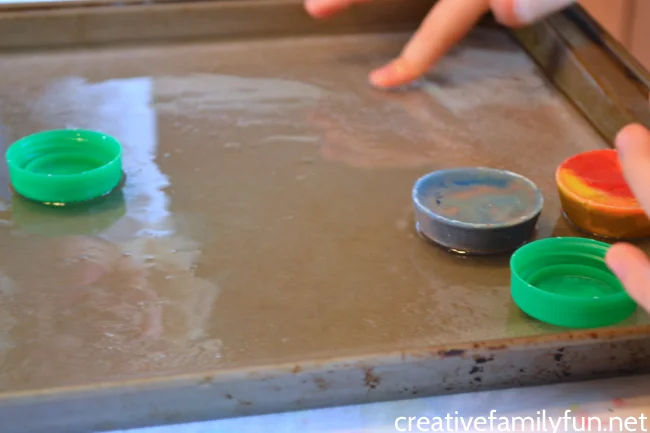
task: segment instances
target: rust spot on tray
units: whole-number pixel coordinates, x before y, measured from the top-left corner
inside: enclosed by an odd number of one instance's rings
[[[370,368],[365,370],[365,377],[364,382],[366,387],[373,389],[376,389],[378,385],[379,387],[380,381],[380,377],[379,377],[373,373],[373,368]]]
[[[200,380],[198,384],[198,386],[207,386],[213,383],[213,377],[211,376],[206,376]]]
[[[475,356],[474,359],[477,364],[483,364],[494,360],[494,356],[487,357],[483,356]]]
[[[252,406],[253,403],[249,401],[241,400],[239,400],[238,403],[243,406]]]
[[[296,365],[292,370],[293,375],[294,374],[298,374],[299,373],[303,370],[301,366],[300,365]]]
[[[487,349],[491,351],[495,351],[504,350],[508,349],[510,347],[506,344],[500,344],[502,345],[491,346],[487,346]]]
[[[463,356],[466,352],[466,350],[462,349],[451,349],[446,351],[444,350],[439,352],[439,355],[446,358],[449,357],[459,357]]]
[[[610,329],[606,328],[595,331],[576,331],[564,332],[560,334],[540,335],[533,338],[527,337],[510,338],[495,340],[474,342],[449,348],[444,346],[433,346],[417,350],[404,350],[400,352],[402,361],[409,358],[418,359],[436,357],[448,358],[453,357],[467,357],[473,355],[475,351],[483,351],[494,352],[507,350],[513,348],[528,348],[543,347],[550,343],[571,344],[582,341],[589,340],[612,341],[623,337],[628,338],[638,336],[647,337],[650,333],[650,324],[641,326],[629,326]],[[612,342],[612,350],[617,343]]]
[[[318,386],[319,389],[324,390],[328,389],[330,386],[328,382],[323,378],[322,377],[318,377],[314,379],[314,383]]]

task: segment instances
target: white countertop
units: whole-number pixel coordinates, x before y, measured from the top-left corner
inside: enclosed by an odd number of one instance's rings
[[[642,432],[650,430],[650,421],[645,417],[645,413],[650,413],[650,375],[607,380],[436,397],[326,409],[222,420],[211,422],[123,431],[118,433],[295,433],[299,432],[320,433],[369,433],[443,431],[485,432],[489,431],[546,432]],[[570,410],[567,422],[563,417]],[[410,430],[407,418],[412,418]],[[490,412],[494,418],[489,420]]]

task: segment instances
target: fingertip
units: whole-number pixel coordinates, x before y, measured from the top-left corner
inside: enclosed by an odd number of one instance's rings
[[[606,254],[606,262],[608,266],[619,279],[624,286],[631,297],[646,309],[650,310],[650,261],[644,252],[632,245],[625,243],[619,243],[611,247]]]
[[[624,177],[635,198],[645,211],[650,214],[650,190],[647,186],[650,179],[650,172],[647,167],[650,167],[650,130],[640,124],[637,123],[628,125],[619,131],[615,139],[615,144]]]
[[[626,276],[626,266],[629,262],[629,258],[634,256],[635,252],[633,247],[631,245],[624,243],[614,244],[607,252],[605,259],[608,266],[617,276],[619,279],[624,280]]]
[[[633,123],[621,129],[615,138],[615,144],[618,150],[622,153],[626,153],[631,150],[634,150],[640,146],[647,147],[650,151],[650,131],[642,125],[637,123]]]
[[[307,13],[312,17],[317,19],[321,19],[326,18],[332,15],[345,6],[338,3],[328,1],[318,0],[306,0],[304,3],[304,7]]]
[[[313,17],[319,19],[327,18],[355,5],[368,2],[371,0],[305,0],[304,7],[308,14]]]
[[[309,15],[313,17],[317,17],[318,15],[318,2],[317,2],[313,0],[305,0],[304,5],[303,3],[304,8]]]
[[[371,72],[369,76],[369,80],[372,86],[379,88],[386,88],[394,86],[391,82],[391,75],[389,70],[389,65],[382,67],[377,69]]]
[[[521,27],[524,23],[519,20],[515,12],[515,0],[491,0],[491,9],[493,14],[495,18],[500,24],[510,27]]]
[[[410,83],[419,77],[418,72],[409,67],[402,59],[397,59],[392,62],[371,72],[369,79],[372,85],[375,87],[383,89],[391,88]]]
[[[329,15],[331,15],[331,13],[326,10],[324,10],[318,5],[311,4],[314,2],[308,2],[306,3],[305,4],[305,9],[308,14],[309,15],[313,18],[317,19],[321,19],[325,18]]]

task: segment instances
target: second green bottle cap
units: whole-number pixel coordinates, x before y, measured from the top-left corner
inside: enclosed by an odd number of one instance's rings
[[[620,281],[609,269],[605,261],[608,244],[585,238],[549,238],[530,243],[516,251],[511,258],[511,289],[513,300],[522,311],[536,319],[553,325],[572,328],[594,328],[612,325],[627,319],[636,309],[636,304],[627,294]]]

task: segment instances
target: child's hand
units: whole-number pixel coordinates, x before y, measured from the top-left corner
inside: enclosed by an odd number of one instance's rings
[[[403,50],[399,57],[387,65],[372,72],[370,76],[371,83],[378,87],[387,88],[406,84],[420,77],[439,60],[491,9],[496,17],[503,25],[518,26],[530,23],[554,12],[573,4],[576,0],[440,0],[432,9],[416,33]],[[314,18],[325,18],[357,3],[364,3],[371,0],[305,0],[305,8]]]
[[[632,124],[626,127],[619,133],[616,139],[616,144],[625,177],[635,196],[647,214],[650,214],[650,131],[641,125]],[[645,310],[650,311],[650,259],[638,248],[628,244],[622,243],[613,246],[608,253],[607,258],[608,264],[625,286],[629,293]]]

